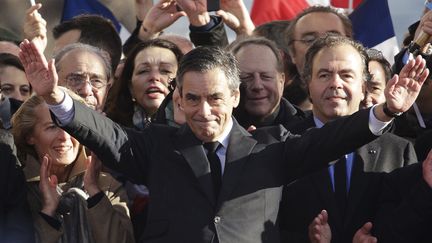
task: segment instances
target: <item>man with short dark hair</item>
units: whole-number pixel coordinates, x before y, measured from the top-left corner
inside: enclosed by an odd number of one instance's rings
[[[287,89],[284,97],[286,97],[294,104],[299,106],[304,110],[309,110],[312,108],[307,96],[307,87],[304,80],[301,80],[300,76],[303,71],[304,59],[307,51],[316,39],[326,34],[330,33],[350,37],[352,37],[352,26],[348,17],[333,7],[315,5],[317,6],[312,6],[299,13],[291,22],[286,32],[286,36],[288,44],[288,48],[291,58],[297,69],[298,75],[294,75],[295,77],[292,86]]]
[[[367,222],[373,220],[377,210],[379,195],[381,194],[382,174],[407,165],[417,162],[413,146],[406,140],[388,133],[375,140],[338,158],[337,163],[298,180],[285,187],[280,213],[280,222],[282,229],[283,240],[296,239],[289,242],[305,242],[308,238],[308,226],[314,218],[318,214],[324,209],[328,212],[329,223],[332,233],[332,243],[339,243],[351,242],[355,232]],[[313,127],[319,128],[328,123],[357,112],[364,95],[366,83],[369,79],[367,53],[362,45],[348,38],[338,35],[330,35],[319,39],[309,48],[305,58],[305,65],[303,71],[303,79],[308,85],[310,98],[313,104],[312,114],[304,120],[288,128],[292,132],[301,134]],[[401,72],[399,80],[404,79],[408,74],[406,69]],[[399,115],[387,110],[388,116],[395,116]],[[395,76],[388,83],[394,82],[399,78]],[[386,91],[386,99],[391,98]]]
[[[369,142],[382,133],[391,118],[384,113],[382,104],[370,110],[362,110],[350,117],[330,123],[322,129],[312,131],[301,137],[293,136],[280,126],[257,131],[253,134],[247,133],[232,117],[232,109],[239,104],[239,70],[234,56],[217,48],[199,47],[186,54],[180,63],[176,78],[180,94],[180,103],[186,116],[186,124],[179,128],[157,125],[152,125],[140,132],[121,127],[102,115],[73,100],[58,88],[53,63],[47,63],[35,44],[24,41],[21,46],[21,57],[36,94],[42,96],[49,105],[62,128],[96,153],[103,163],[127,176],[136,183],[141,183],[149,187],[152,199],[149,205],[148,223],[142,241],[151,242],[279,242],[277,218],[282,185],[293,181],[301,176],[323,167],[330,161],[360,145]],[[393,112],[404,112],[415,98],[424,78],[423,72],[424,62],[420,59],[411,62],[407,70],[415,74],[418,81],[406,78],[397,83],[392,83],[388,107]]]
[[[109,53],[111,60],[111,70],[115,70],[121,58],[122,50],[121,40],[114,26],[110,20],[98,15],[79,15],[67,21],[62,22],[53,29],[53,35],[55,40],[53,53],[56,53],[66,45],[78,42],[97,47]]]

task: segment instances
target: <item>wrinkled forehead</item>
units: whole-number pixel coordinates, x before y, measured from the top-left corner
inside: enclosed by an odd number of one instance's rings
[[[329,33],[340,34],[346,36],[346,32],[342,21],[337,15],[333,13],[323,12],[312,12],[300,18],[297,22],[295,26],[294,33],[295,36],[300,37],[306,35],[323,35]]]
[[[337,46],[325,47],[320,50],[316,54],[313,59],[313,72],[315,73],[321,69],[327,69],[333,71],[340,69],[347,69],[352,70],[356,72],[362,73],[364,68],[362,58],[360,54],[353,46],[346,44],[342,44]]]
[[[104,65],[104,60],[96,54],[89,51],[78,49],[74,49],[65,54],[58,62],[57,66],[60,72],[64,74],[72,73],[77,72],[77,73],[82,72],[96,74],[100,75],[107,76]]]

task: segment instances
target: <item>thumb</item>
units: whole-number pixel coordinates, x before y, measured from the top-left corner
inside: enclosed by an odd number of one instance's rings
[[[26,14],[31,14],[35,11],[39,10],[42,6],[42,4],[40,3],[38,3],[32,6],[28,9],[26,10]]]
[[[246,130],[249,132],[251,132],[257,129],[254,125],[250,125],[248,129]]]
[[[58,182],[58,179],[56,175],[52,175],[49,177],[50,181],[49,179],[51,186],[55,187],[56,185],[57,187]]]
[[[85,160],[86,167],[88,168],[92,162],[92,156],[90,155],[88,156],[87,157]]]
[[[216,15],[222,18],[225,22],[229,20],[228,14],[223,10],[218,10],[217,12],[216,10]]]
[[[54,79],[54,80],[56,84],[58,80],[58,76],[55,65],[55,59],[51,59],[48,64],[48,68],[50,76]]]
[[[369,235],[371,231],[373,226],[371,222],[368,222],[364,224],[361,229],[364,233]]]
[[[174,20],[175,21],[181,17],[186,16],[187,16],[186,12],[184,11],[178,11],[180,12],[173,13],[172,16]]]
[[[389,93],[393,92],[396,84],[399,82],[399,76],[398,74],[394,74],[394,75],[388,82],[386,87],[387,87]]]

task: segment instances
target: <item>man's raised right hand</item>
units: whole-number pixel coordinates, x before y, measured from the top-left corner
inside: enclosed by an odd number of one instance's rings
[[[43,97],[48,104],[53,105],[58,104],[62,101],[64,97],[64,93],[58,87],[58,77],[54,63],[53,59],[48,62],[43,54],[43,52],[37,44],[33,41],[29,42],[26,38],[20,45],[20,50],[19,57],[24,67],[26,75],[28,80],[32,86],[33,91],[38,95]]]

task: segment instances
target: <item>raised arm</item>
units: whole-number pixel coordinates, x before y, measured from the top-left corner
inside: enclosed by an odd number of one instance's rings
[[[221,10],[217,11],[216,14],[222,17],[226,25],[236,32],[237,36],[247,35],[245,36],[251,35],[255,27],[251,19],[248,11],[243,1],[244,0],[221,0]]]
[[[34,92],[38,95],[43,97],[47,104],[51,105],[50,109],[56,117],[55,121],[61,125],[63,129],[73,136],[82,144],[87,147],[97,155],[105,165],[124,174],[136,182],[142,182],[146,179],[143,175],[146,171],[148,159],[145,152],[152,142],[151,138],[145,136],[131,130],[128,132],[119,125],[102,115],[86,106],[78,101],[74,101],[59,88],[58,83],[58,79],[53,60],[47,62],[40,49],[32,42],[25,40],[21,44],[20,58],[23,63],[27,77],[33,88]],[[140,139],[135,144],[129,141],[134,140]],[[142,156],[131,156],[138,154]]]
[[[419,93],[422,86],[429,74],[429,71],[426,67],[426,61],[420,56],[418,56],[414,59],[409,61],[402,69],[399,75],[394,75],[392,79],[388,82],[385,91],[386,103],[389,112],[396,114],[402,112],[406,112],[414,103]],[[390,121],[392,118],[384,113],[384,103],[376,107],[374,111],[377,118],[382,121]]]
[[[23,28],[24,38],[30,40],[34,40],[40,47],[43,53],[47,45],[47,31],[46,26],[47,24],[45,20],[38,11],[42,6],[41,2],[33,6],[26,10]]]
[[[139,33],[139,39],[144,40],[152,39],[158,37],[161,32],[166,28],[170,26],[181,17],[187,14],[183,11],[178,11],[177,8],[176,2],[172,0],[161,0],[156,4],[152,6],[152,7],[146,15],[141,26]]]
[[[24,67],[26,75],[28,80],[32,86],[33,91],[38,95],[42,96],[47,103],[47,104],[54,105],[59,104],[64,98],[64,93],[59,89],[58,84],[58,77],[54,63],[54,58],[48,62],[43,54],[42,48],[38,45],[36,40],[32,40],[30,43],[28,40],[24,40],[20,45],[20,50],[19,57]]]
[[[184,10],[186,14],[190,23],[190,38],[195,46],[217,46],[224,47],[228,44],[228,40],[222,19],[217,16],[211,16],[207,9],[207,0],[177,0],[178,5]]]

